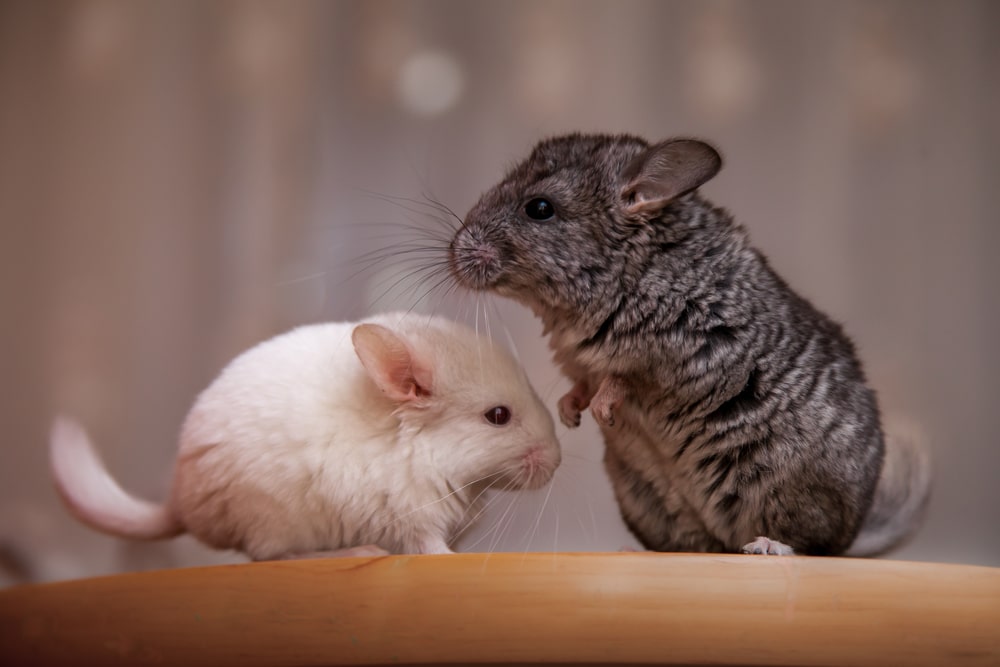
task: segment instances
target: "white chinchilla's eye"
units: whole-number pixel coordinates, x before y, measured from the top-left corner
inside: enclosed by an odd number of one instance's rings
[[[484,418],[491,424],[497,426],[503,426],[509,423],[512,415],[511,410],[506,406],[500,405],[491,408],[484,413]]]

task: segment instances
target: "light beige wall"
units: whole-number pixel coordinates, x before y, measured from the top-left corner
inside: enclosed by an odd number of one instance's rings
[[[630,131],[652,139],[677,134],[705,136],[721,147],[728,164],[704,191],[737,214],[788,281],[845,324],[857,341],[887,411],[919,422],[932,439],[937,465],[935,496],[926,529],[898,557],[1000,565],[1000,415],[991,402],[998,394],[998,193],[1000,8],[989,0],[922,2],[339,2],[27,2],[0,5],[0,425],[0,542],[28,558],[38,577],[48,579],[165,565],[217,562],[232,556],[207,553],[188,541],[131,547],[79,527],[66,516],[49,485],[45,464],[45,432],[56,411],[68,411],[85,421],[114,471],[130,489],[154,498],[164,494],[177,428],[191,400],[228,359],[250,344],[300,322],[357,318],[369,310],[412,305],[423,292],[411,282],[391,287],[406,266],[357,261],[361,254],[401,239],[379,223],[436,224],[371,194],[414,198],[429,192],[460,214],[541,136],[571,130]],[[567,460],[551,490],[497,501],[483,523],[461,542],[466,549],[611,550],[634,543],[621,525],[599,463],[601,447],[595,428],[562,433]],[[566,387],[551,366],[538,324],[518,306],[499,302],[488,307],[495,330],[505,326],[550,406]],[[472,320],[475,298],[430,296],[418,305]]]

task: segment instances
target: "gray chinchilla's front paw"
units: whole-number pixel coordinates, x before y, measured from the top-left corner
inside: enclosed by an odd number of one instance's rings
[[[569,428],[575,428],[579,426],[581,422],[581,411],[578,406],[576,398],[572,393],[568,393],[561,398],[558,403],[558,409],[560,420],[563,424]]]
[[[609,376],[604,379],[590,403],[592,412],[598,423],[606,427],[613,427],[615,423],[615,411],[621,406],[628,392],[628,387],[624,380],[615,376]]]

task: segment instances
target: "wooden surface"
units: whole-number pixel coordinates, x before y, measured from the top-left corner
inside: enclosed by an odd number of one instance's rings
[[[571,554],[476,554],[293,561],[172,570],[0,590],[0,665],[71,664],[300,665],[455,663],[640,663],[738,665],[1000,665],[1000,569],[892,561],[783,557],[656,554],[647,553]]]

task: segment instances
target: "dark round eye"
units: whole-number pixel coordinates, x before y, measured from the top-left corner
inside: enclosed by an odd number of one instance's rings
[[[506,425],[511,420],[511,411],[508,407],[500,405],[502,406],[495,406],[484,413],[485,419],[491,424],[498,426]]]
[[[551,219],[554,215],[554,206],[547,199],[541,198],[534,198],[527,203],[525,207],[525,211],[528,216],[533,219],[542,221]]]

